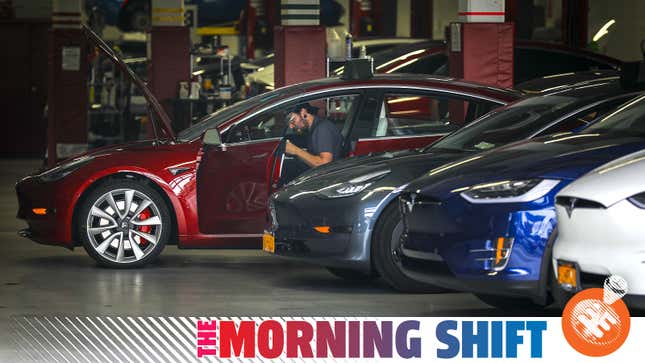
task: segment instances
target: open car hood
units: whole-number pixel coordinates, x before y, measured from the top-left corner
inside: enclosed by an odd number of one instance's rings
[[[142,92],[145,98],[153,109],[155,113],[161,120],[157,120],[154,116],[152,121],[155,126],[155,135],[158,140],[160,138],[159,131],[168,136],[166,137],[175,142],[176,138],[171,126],[171,120],[160,104],[159,102],[147,86],[132,70],[111,48],[108,44],[89,28],[84,25],[83,28],[84,33],[88,40],[100,49],[100,51],[117,64],[122,71],[126,72],[132,81]],[[161,128],[161,130],[156,130],[157,126]]]

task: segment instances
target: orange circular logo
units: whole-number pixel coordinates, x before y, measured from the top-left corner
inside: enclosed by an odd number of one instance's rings
[[[619,298],[623,295],[618,295],[607,289],[599,288],[590,288],[582,291],[573,296],[564,308],[562,319],[562,327],[565,338],[573,348],[584,355],[596,357],[609,355],[621,347],[628,335],[630,328],[630,315],[626,304]]]

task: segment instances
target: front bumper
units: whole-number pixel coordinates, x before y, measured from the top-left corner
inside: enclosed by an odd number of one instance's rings
[[[607,276],[614,275],[620,276],[628,282],[628,294],[632,296],[626,300],[636,302],[645,298],[645,283],[642,279],[645,274],[645,243],[642,237],[645,233],[645,210],[637,207],[626,199],[607,208],[575,208],[568,214],[563,206],[557,205],[556,210],[559,222],[559,235],[553,251],[553,263],[555,272],[558,260],[574,263],[578,268],[580,276],[580,284],[576,291],[591,287],[602,287],[602,283]]]
[[[70,248],[74,246],[71,236],[71,224],[69,220],[72,196],[58,183],[44,183],[33,177],[27,177],[18,182],[15,188],[19,206],[17,214],[17,218],[25,220],[28,225],[27,229],[19,231],[19,235],[42,244],[53,245],[58,245]],[[41,215],[34,213],[34,208],[45,209],[46,213]]]
[[[478,279],[458,277],[453,274],[447,264],[442,261],[431,261],[403,256],[402,261],[403,271],[409,277],[417,281],[432,285],[441,287],[452,290],[468,292],[476,294],[484,294],[533,299],[537,303],[543,303],[545,299],[544,287],[539,280],[511,280],[501,279],[496,276],[486,276],[488,278]]]
[[[588,288],[604,288],[604,282],[606,278],[610,276],[610,274],[599,274],[582,271],[577,263],[578,279],[577,287],[573,290],[566,290],[557,283],[557,273],[554,277],[555,285],[551,288],[558,289],[558,294],[563,297],[566,302],[573,297],[576,293]],[[629,293],[621,298],[629,308],[645,311],[645,294]],[[554,264],[557,264],[557,259],[553,259]]]
[[[330,267],[354,269],[366,272],[371,271],[370,240],[376,213],[380,210],[376,206],[387,198],[385,193],[374,193],[370,199],[361,200],[361,196],[331,200],[323,199],[313,196],[302,196],[296,201],[290,199],[291,194],[277,192],[269,201],[269,221],[266,229],[275,236],[275,255]]]
[[[362,248],[361,239],[361,235],[354,235],[350,233],[331,233],[327,235],[315,235],[295,234],[289,237],[290,233],[283,230],[278,230],[275,234],[275,254],[281,256],[328,267],[345,268],[367,271],[370,271],[369,261],[364,257],[370,253]],[[356,239],[360,243],[353,243],[351,239]]]
[[[540,281],[550,260],[543,258],[548,251],[549,239],[556,225],[556,221],[551,194],[538,201],[527,203],[499,204],[471,204],[457,196],[444,201],[427,198],[415,199],[412,211],[405,207],[407,201],[403,195],[401,211],[404,215],[405,230],[402,245],[404,272],[414,279],[447,288],[485,294],[535,298],[544,298],[545,283]],[[511,242],[510,247],[504,246],[503,253],[498,254],[497,241],[501,238]],[[501,264],[493,263],[501,256]]]

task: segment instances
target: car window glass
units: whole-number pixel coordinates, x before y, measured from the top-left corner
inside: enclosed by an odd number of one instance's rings
[[[404,136],[443,133],[453,131],[465,122],[468,111],[469,101],[428,95],[398,94],[386,94],[383,99],[378,118],[372,130],[372,137]]]
[[[563,120],[562,120],[556,124],[549,127],[540,133],[539,136],[564,132],[570,132],[580,128],[586,127],[588,125],[593,121],[614,109],[625,101],[627,96],[605,102],[585,110],[578,114]]]
[[[232,143],[277,138],[292,134],[301,134],[307,132],[297,132],[288,128],[288,123],[289,113],[292,112],[296,104],[294,101],[288,104],[279,106],[246,120],[232,128],[225,137],[227,143]],[[350,95],[338,95],[308,99],[301,99],[297,103],[307,102],[318,109],[317,114],[318,117],[325,118],[334,123],[344,136],[348,132],[353,114],[357,111],[359,98],[358,94],[352,94]]]
[[[589,127],[584,131],[592,133],[623,133],[641,136],[645,136],[645,96],[639,96],[639,97],[626,103],[618,108],[619,111],[613,111]]]
[[[564,115],[576,102],[576,98],[557,95],[552,95],[547,97],[534,97],[523,100],[492,112],[467,126],[432,145],[432,147],[473,151],[490,149],[497,146],[529,137],[538,131],[559,115]]]
[[[206,130],[217,127],[223,123],[240,114],[247,112],[252,109],[272,101],[287,97],[293,93],[293,89],[299,86],[292,86],[288,87],[282,88],[270,92],[261,94],[236,103],[230,106],[222,108],[198,121],[192,126],[184,130],[177,135],[177,139],[184,141],[190,141],[201,136]]]

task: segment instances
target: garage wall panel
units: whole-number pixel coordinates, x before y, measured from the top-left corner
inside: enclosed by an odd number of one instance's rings
[[[0,157],[35,157],[44,155],[47,127],[43,114],[45,108],[47,88],[47,49],[48,43],[47,36],[49,25],[49,20],[23,20],[19,22],[15,21],[0,22],[0,44],[3,44],[5,51],[0,59],[0,71],[2,82],[0,82],[0,102],[5,139],[0,145]]]

